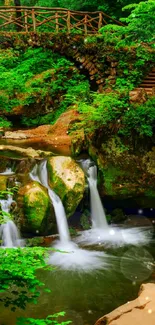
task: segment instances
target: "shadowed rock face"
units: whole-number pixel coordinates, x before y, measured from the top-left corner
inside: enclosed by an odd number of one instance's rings
[[[88,148],[89,154],[96,163],[98,167],[100,174],[100,182],[99,187],[101,195],[111,197],[116,200],[125,200],[130,198],[134,199],[137,204],[142,208],[147,208],[154,207],[155,201],[155,157],[155,147],[147,148],[143,148],[143,152],[139,152],[135,150],[130,150],[125,149],[121,151],[121,146],[113,141],[112,143],[113,138],[104,142],[106,143],[101,143],[100,147],[96,148],[94,144],[88,144]]]
[[[140,325],[138,324],[145,325],[154,325],[155,323],[155,284],[151,283],[146,283],[148,284],[143,284],[140,288],[139,294],[138,298],[132,301],[130,301],[123,305],[119,307],[110,313],[100,318],[95,324],[96,325]]]
[[[79,166],[72,158],[68,157],[60,156],[56,156],[58,157],[53,157],[48,159],[48,164],[47,164],[49,175],[49,182],[50,186],[56,193],[61,199],[65,207],[66,212],[68,216],[72,215],[74,212],[79,203],[83,197],[84,190],[85,186],[85,178],[83,170],[79,167]]]

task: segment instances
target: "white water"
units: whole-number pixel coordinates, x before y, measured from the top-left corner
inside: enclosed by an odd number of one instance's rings
[[[88,272],[97,269],[102,269],[108,267],[109,261],[107,263],[106,257],[107,255],[102,252],[89,251],[79,248],[77,244],[71,241],[68,226],[65,210],[61,201],[59,197],[55,194],[53,190],[51,190],[48,184],[48,180],[47,165],[46,161],[43,161],[39,166],[35,166],[30,174],[31,179],[40,183],[48,189],[48,193],[53,205],[55,212],[58,230],[60,238],[60,241],[57,241],[54,247],[57,251],[50,255],[49,261],[52,265],[56,265],[63,269],[70,270],[77,270],[84,271]]]
[[[118,227],[114,226],[114,227],[109,226],[107,222],[106,217],[99,194],[97,188],[97,167],[88,159],[84,161],[80,161],[81,165],[87,176],[90,190],[90,201],[91,211],[92,229],[84,231],[79,233],[80,235],[76,241],[77,243],[90,244],[95,245],[93,244],[101,245],[103,244],[108,246],[110,245],[121,246],[125,244],[131,244],[135,245],[140,244],[145,244],[151,239],[152,229],[144,227],[128,228]]]
[[[11,195],[8,195],[7,199],[5,201],[4,199],[0,200],[0,202],[1,208],[4,213],[4,219],[6,222],[1,225],[0,226],[0,237],[2,240],[2,246],[5,247],[9,248],[18,247],[22,245],[22,240],[21,242],[19,232],[15,224],[12,220],[8,220],[8,218],[7,214],[9,213],[12,202],[14,202]],[[5,215],[6,212],[6,217]]]
[[[56,193],[52,190],[50,188],[48,184],[48,179],[47,166],[46,168],[47,163],[48,162],[44,161],[38,166],[35,166],[30,175],[31,179],[32,179],[39,182],[40,183],[48,189],[48,193],[51,200],[52,201],[55,213],[60,240],[63,244],[68,244],[69,241],[70,243],[70,236],[67,221],[64,207],[63,206],[62,202]]]
[[[14,173],[11,168],[6,168],[6,170],[4,172],[0,173],[0,175],[10,175],[14,174]]]
[[[10,220],[4,224],[3,223],[0,227],[0,236],[2,239],[2,246],[5,247],[9,248],[20,247],[22,243],[20,239],[19,233],[17,228],[15,224],[12,220]]]
[[[121,247],[128,244],[133,245],[143,245],[148,244],[152,237],[153,229],[150,227],[138,227],[126,228],[114,226],[109,226],[108,230],[98,229],[92,229],[80,232],[79,233],[79,237],[76,238],[76,242],[81,244],[88,245],[97,245],[107,247]]]
[[[7,212],[5,213],[9,213],[12,202],[14,202],[12,198],[12,195],[8,194],[7,197],[7,199],[1,199],[0,202],[1,207],[2,211]]]
[[[109,228],[108,225],[105,214],[100,197],[98,192],[97,185],[97,167],[95,166],[90,166],[88,170],[88,180],[90,191],[91,212],[92,226],[93,229],[103,229],[105,230]]]

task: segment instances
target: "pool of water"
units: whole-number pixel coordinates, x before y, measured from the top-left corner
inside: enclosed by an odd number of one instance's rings
[[[7,308],[1,306],[0,311],[2,324],[9,325],[15,325],[16,321],[16,317],[22,316],[26,317],[43,318],[50,314],[61,311],[66,311],[66,315],[63,320],[72,320],[72,325],[93,325],[98,318],[111,311],[115,308],[131,300],[136,298],[141,284],[147,282],[155,282],[155,270],[154,266],[155,252],[155,242],[153,239],[150,244],[141,245],[129,245],[113,247],[102,246],[98,245],[94,246],[84,247],[87,252],[97,252],[101,254],[100,259],[101,263],[100,266],[93,267],[92,271],[87,270],[83,271],[78,268],[78,270],[73,270],[70,268],[63,270],[59,266],[55,271],[42,272],[38,274],[39,278],[44,282],[47,287],[51,289],[51,293],[41,292],[37,305],[27,305],[26,311],[17,310],[13,313]],[[60,258],[67,258],[64,253],[60,253]]]

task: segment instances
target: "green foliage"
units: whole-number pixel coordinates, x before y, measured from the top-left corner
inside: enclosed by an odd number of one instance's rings
[[[7,128],[12,126],[12,123],[5,118],[1,117],[0,118],[0,127],[2,127]],[[1,95],[0,97],[0,102],[1,100]]]
[[[77,230],[75,228],[71,227],[69,227],[69,232],[71,236],[76,236],[77,234]]]
[[[155,104],[155,97],[152,97],[142,104],[130,104],[128,96],[124,92],[120,93],[112,92],[111,93],[95,94],[91,95],[93,99],[91,103],[81,102],[79,104],[79,112],[85,115],[82,124],[79,124],[79,127],[83,126],[85,128],[85,132],[93,131],[100,128],[104,128],[104,132],[109,132],[110,130],[119,135],[129,136],[133,134],[137,134],[140,136],[145,136],[152,137],[153,133],[155,121],[155,112],[154,108]],[[122,148],[123,151],[127,149],[126,147]]]
[[[64,95],[74,93],[75,98],[80,97],[81,90],[83,94],[83,97],[88,90],[88,81],[85,81],[83,76],[79,74],[78,70],[74,68],[71,62],[58,54],[53,53],[51,50],[39,48],[34,49],[30,48],[25,51],[26,52],[9,50],[5,51],[1,49],[0,54],[0,70],[4,72],[0,75],[0,109],[4,112],[12,111],[13,109],[24,106],[26,111],[33,106],[34,117],[32,117],[30,121],[25,115],[22,119],[22,123],[26,125],[37,125],[51,123],[63,112],[72,101]],[[4,126],[10,126],[9,122],[2,120]]]
[[[0,209],[0,225],[1,225],[9,221],[9,220],[13,220],[13,216],[9,213],[1,210],[1,207]],[[8,195],[14,196],[12,195],[17,191],[18,187],[19,186],[16,186],[11,189],[4,190],[0,191],[0,200],[6,199]]]
[[[123,10],[131,10],[130,15],[126,18],[121,19],[125,26],[108,25],[101,28],[99,32],[103,33],[104,39],[107,42],[114,43],[117,47],[129,45],[130,46],[137,43],[140,45],[141,42],[149,43],[154,49],[154,43],[155,37],[154,33],[155,17],[155,0],[149,0],[147,1],[142,1],[136,4],[136,3],[132,4],[132,2],[128,5],[123,8]]]
[[[54,325],[65,325],[73,323],[70,321],[64,321],[60,323],[57,319],[58,317],[66,315],[65,314],[65,312],[59,312],[59,313],[52,315],[47,316],[46,319],[41,319],[25,318],[19,318],[17,322],[17,325],[48,325],[49,324]]]
[[[130,135],[133,130],[141,136],[146,136],[151,137],[153,134],[155,122],[155,109],[154,111],[155,103],[155,97],[152,97],[143,104],[138,105],[138,104],[133,106],[131,104],[130,109],[125,112],[122,118],[122,124],[125,126],[118,132],[121,133],[119,134]]]
[[[1,295],[0,300],[4,305],[6,307],[10,307],[14,311],[18,307],[24,309],[27,303],[37,303],[37,299],[40,295],[39,287],[45,285],[36,277],[36,271],[41,269],[46,271],[48,268],[45,259],[48,254],[48,250],[41,248],[19,248],[15,249],[0,249],[0,258],[1,262],[0,269],[0,276],[1,280],[0,285],[0,289]]]
[[[0,211],[0,225],[1,225],[8,222],[9,220],[13,220],[13,216],[9,213],[4,211]]]
[[[90,215],[90,211],[89,211],[86,209],[85,209],[80,218],[80,223],[83,229],[86,230],[90,229],[90,224],[89,219]]]
[[[85,126],[85,130],[88,131],[92,128],[92,130],[97,128],[101,126],[107,125],[110,122],[118,122],[118,119],[120,119],[123,112],[127,106],[126,100],[126,97],[121,94],[117,94],[117,93],[112,92],[110,93],[98,94],[96,93],[92,94],[92,102],[90,103],[82,102],[82,100],[79,104],[79,112],[84,114],[85,116],[84,124]]]

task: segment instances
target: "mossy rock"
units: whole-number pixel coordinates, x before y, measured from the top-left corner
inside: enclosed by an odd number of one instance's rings
[[[48,227],[51,228],[50,222],[53,226],[55,222],[54,211],[51,206],[51,202],[50,200],[46,189],[38,183],[33,181],[34,182],[30,182],[19,190],[17,201],[21,209],[20,218],[21,228],[24,232],[43,234],[47,234],[49,231]],[[49,217],[50,215],[50,219],[49,221]]]
[[[106,196],[111,196],[113,199],[122,200],[131,198],[137,201],[141,202],[141,207],[154,207],[153,203],[155,196],[155,149],[153,146],[152,150],[145,153],[143,152],[136,152],[133,150],[128,150],[122,145],[119,144],[115,147],[113,141],[109,141],[102,145],[100,149],[96,149],[93,145],[89,144],[89,153],[98,166],[99,172],[98,174],[99,188],[101,195]]]
[[[0,175],[0,191],[5,191],[7,188],[7,177],[9,176]]]
[[[53,157],[48,159],[47,168],[48,168],[49,180],[49,185],[61,199],[64,205],[66,212],[67,216],[71,216],[74,212],[79,203],[83,197],[83,195],[85,187],[85,176],[83,171],[79,166],[72,158],[68,157],[60,156],[56,156],[58,157]]]

